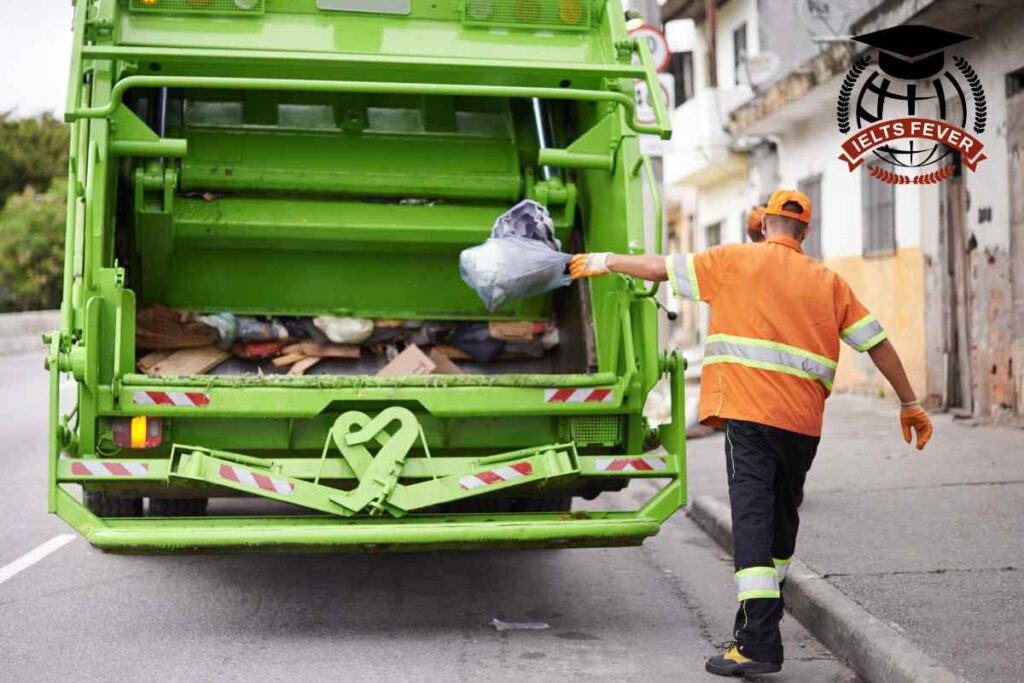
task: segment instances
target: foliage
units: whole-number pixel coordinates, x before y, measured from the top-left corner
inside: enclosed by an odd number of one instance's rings
[[[52,181],[47,191],[40,193],[31,186],[10,197],[0,213],[0,312],[58,308],[61,298],[66,197],[66,179],[60,178]]]
[[[60,304],[64,247],[66,175],[68,162],[69,128],[49,114],[28,118],[15,118],[9,113],[0,112],[0,312],[55,308]]]

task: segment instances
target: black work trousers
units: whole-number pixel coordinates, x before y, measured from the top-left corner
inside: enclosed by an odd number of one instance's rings
[[[802,500],[805,477],[812,463],[820,439],[758,423],[736,420],[726,420],[726,461],[732,517],[733,551],[736,573],[735,577],[740,605],[735,620],[734,636],[741,654],[758,661],[783,662],[783,647],[779,626],[783,613],[781,586],[794,551],[799,523],[798,508]]]

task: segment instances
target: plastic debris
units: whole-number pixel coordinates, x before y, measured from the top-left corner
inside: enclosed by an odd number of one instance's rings
[[[554,249],[544,242],[522,237],[490,238],[481,245],[464,250],[460,256],[460,273],[464,281],[478,293],[489,311],[493,311],[510,301],[535,295],[569,285],[572,280],[565,271],[570,256]]]
[[[360,344],[367,340],[374,331],[374,324],[372,320],[360,318],[321,316],[314,319],[314,324],[331,342],[341,344]]]
[[[228,349],[231,345],[238,337],[238,319],[233,313],[227,312],[222,313],[198,316],[197,320],[216,329],[219,337],[218,346],[223,349]]]
[[[290,338],[288,330],[283,324],[276,320],[261,320],[257,318],[248,316],[241,316],[237,317],[238,325],[238,339],[242,341],[284,341]]]
[[[512,630],[545,630],[550,628],[549,624],[542,622],[506,622],[496,618],[492,619],[491,624],[496,630],[500,632]]]
[[[556,238],[553,222],[547,209],[542,205],[532,200],[523,200],[498,218],[492,229],[491,237],[496,238],[519,237],[543,242],[556,251],[561,251],[561,242]]]

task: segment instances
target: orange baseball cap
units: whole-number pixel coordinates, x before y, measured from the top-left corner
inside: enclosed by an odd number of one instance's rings
[[[801,192],[794,190],[777,190],[771,195],[766,208],[767,215],[774,215],[783,216],[795,219],[806,224],[811,223],[811,212],[812,208],[809,199]],[[799,204],[802,210],[800,213],[783,210],[784,204],[792,202]]]

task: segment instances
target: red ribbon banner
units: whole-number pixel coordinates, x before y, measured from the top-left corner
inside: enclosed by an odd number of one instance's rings
[[[838,158],[847,163],[851,172],[863,162],[862,156],[872,150],[894,141],[906,139],[924,139],[943,144],[952,149],[961,153],[963,162],[971,171],[975,171],[978,163],[987,158],[982,152],[984,146],[982,142],[968,132],[954,125],[938,120],[914,117],[886,120],[857,131],[842,143],[843,153]]]

